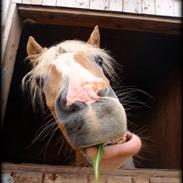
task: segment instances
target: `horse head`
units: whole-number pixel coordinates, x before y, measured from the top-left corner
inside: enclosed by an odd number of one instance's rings
[[[78,150],[76,149],[84,150],[95,145],[119,140],[124,138],[127,130],[127,117],[123,106],[119,101],[115,93],[111,87],[107,74],[109,77],[114,74],[112,64],[113,60],[106,51],[100,48],[100,36],[98,27],[96,25],[87,42],[84,42],[76,40],[67,40],[49,48],[43,48],[33,37],[29,37],[27,45],[27,49],[28,57],[32,65],[32,70],[23,78],[23,84],[29,83],[33,99],[38,98],[42,101],[42,94],[43,92],[46,103],[57,123],[59,128],[66,139],[73,149]]]

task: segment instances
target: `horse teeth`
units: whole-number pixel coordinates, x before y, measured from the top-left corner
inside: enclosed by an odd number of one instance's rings
[[[126,140],[126,136],[124,136],[124,137],[118,140],[117,144],[121,144],[125,142]]]
[[[117,144],[121,144],[125,142],[123,139],[120,139],[117,143]]]
[[[116,140],[111,141],[107,141],[104,145],[105,146],[113,145],[120,144],[124,143],[127,139],[127,137],[125,136],[121,138]]]

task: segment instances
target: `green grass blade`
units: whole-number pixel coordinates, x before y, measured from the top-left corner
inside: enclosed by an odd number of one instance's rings
[[[95,183],[98,183],[99,181],[100,169],[99,171],[100,166],[100,162],[102,159],[104,152],[104,148],[103,144],[99,144],[97,148],[97,153],[95,159],[93,161],[93,167],[95,179]]]

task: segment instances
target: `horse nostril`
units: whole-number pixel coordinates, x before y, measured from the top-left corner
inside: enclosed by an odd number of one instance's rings
[[[99,96],[102,97],[106,96],[107,94],[108,89],[101,89],[98,93]]]
[[[86,104],[85,103],[80,101],[78,101],[74,102],[70,107],[69,105],[69,111],[73,112],[78,111],[84,108],[85,106],[86,108]]]
[[[68,111],[67,106],[66,94],[65,89],[61,94],[58,100],[62,109],[62,110],[67,111],[67,109]]]
[[[60,101],[61,107],[62,105],[65,109],[66,107],[66,102],[67,104],[66,99],[67,98],[61,98]]]
[[[86,104],[82,102],[78,101],[74,102],[72,105],[68,106],[66,104],[66,98],[62,98],[61,94],[60,97],[57,98],[56,103],[56,113],[60,120],[65,121],[67,118],[68,120],[69,115],[72,119],[73,114],[77,113],[75,112],[80,112],[80,110],[84,108],[85,106],[86,108]]]
[[[117,98],[117,97],[115,93],[111,87],[105,89],[103,89],[98,92],[98,95],[101,97],[110,97]]]

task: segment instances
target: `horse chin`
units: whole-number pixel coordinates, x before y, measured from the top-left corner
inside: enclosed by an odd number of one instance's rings
[[[116,98],[102,98],[94,103],[86,105],[78,111],[71,111],[68,113],[64,111],[61,107],[59,100],[57,98],[56,107],[56,115],[58,120],[64,128],[71,143],[76,147],[80,149],[85,149],[102,143],[105,144],[111,141],[111,142],[121,138],[124,136],[127,129],[127,124],[126,115],[123,107]]]
[[[104,143],[104,152],[102,160],[102,168],[107,169],[119,168],[120,167],[125,164],[125,162],[132,168],[134,168],[134,166],[133,162],[129,164],[129,158],[138,153],[141,147],[142,143],[140,138],[136,135],[128,131],[126,131],[121,139],[118,139]],[[81,151],[84,156],[91,164],[92,162],[92,160],[95,159],[97,151],[97,146],[91,146]],[[106,163],[110,165],[109,167],[107,166],[106,168]],[[128,158],[128,162],[127,160]],[[115,165],[114,163],[115,161]],[[112,164],[112,168],[111,166]]]

